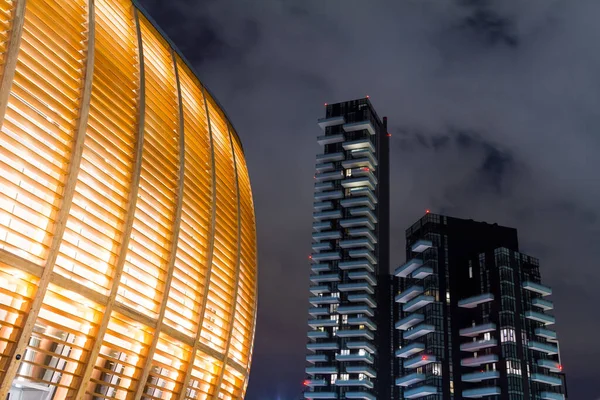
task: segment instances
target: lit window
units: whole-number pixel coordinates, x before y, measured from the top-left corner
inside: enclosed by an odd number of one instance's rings
[[[331,377],[330,381],[332,385],[335,384],[335,383],[337,379],[337,374],[332,374]]]
[[[473,271],[471,265],[469,268],[469,278],[473,278]]]
[[[515,334],[515,330],[511,328],[504,328],[502,329],[501,330],[501,342],[516,342]]]

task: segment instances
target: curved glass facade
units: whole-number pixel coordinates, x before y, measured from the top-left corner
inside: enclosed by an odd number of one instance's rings
[[[240,140],[220,106],[153,23],[129,0],[0,0],[0,226],[0,399],[12,399],[237,399],[245,397],[255,328],[257,267],[255,217],[249,177]]]

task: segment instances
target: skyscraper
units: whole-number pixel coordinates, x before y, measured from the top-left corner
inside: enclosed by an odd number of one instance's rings
[[[318,121],[325,134],[318,137],[318,143],[324,147],[323,153],[318,155],[316,165],[310,285],[310,296],[306,390],[304,396],[308,399],[389,399],[392,385],[391,372],[391,325],[389,304],[389,148],[386,119],[380,120],[368,98],[326,105],[326,116]]]
[[[256,232],[250,183],[241,141],[227,116],[184,59],[149,18],[132,0],[1,0],[0,4],[2,32],[0,83],[0,399],[176,399],[243,399],[248,380],[256,315]]]
[[[538,260],[519,252],[517,233],[515,229],[484,223],[432,214],[427,214],[406,231],[407,262],[395,270],[397,280],[395,336],[397,380],[396,398],[436,400],[442,399],[479,398],[503,400],[537,399],[556,400],[565,398],[565,390],[556,332],[551,329],[556,319],[545,311],[553,309],[553,303],[545,298],[553,291],[541,283]]]

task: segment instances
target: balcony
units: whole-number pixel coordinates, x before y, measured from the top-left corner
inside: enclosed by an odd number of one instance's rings
[[[371,285],[375,286],[377,285],[377,281],[374,275],[371,273],[367,271],[359,271],[355,272],[349,272],[347,277],[351,280],[364,280],[371,284]]]
[[[324,229],[328,229],[331,228],[331,224],[332,225],[330,221],[324,221],[320,222],[313,222],[313,223],[312,227],[314,231],[320,231]]]
[[[562,372],[562,367],[557,361],[544,359],[541,359],[537,360],[537,365],[542,368],[548,369],[550,372],[554,372],[557,373]]]
[[[315,305],[324,304],[336,304],[340,301],[339,297],[329,296],[317,296],[313,297],[310,297],[309,300],[310,303]]]
[[[424,316],[421,314],[411,314],[406,317],[402,319],[395,323],[395,329],[404,330],[406,330],[424,321]]]
[[[537,293],[543,296],[548,296],[552,294],[552,289],[548,287],[541,284],[529,281],[525,281],[524,283],[523,281],[523,288],[530,291]]]
[[[420,239],[411,246],[411,250],[412,252],[421,253],[430,248],[434,246],[431,240],[421,239]]]
[[[472,373],[463,374],[461,378],[462,382],[481,382],[487,380],[495,379],[499,379],[500,375],[499,371],[481,371]]]
[[[395,356],[397,357],[404,358],[408,358],[416,354],[425,350],[425,344],[418,342],[414,342],[399,349],[395,351]]]
[[[331,327],[338,326],[339,322],[335,320],[328,318],[324,318],[320,319],[318,318],[316,319],[312,319],[308,321],[308,325],[312,328],[327,327]]]
[[[343,142],[345,139],[344,134],[336,134],[332,135],[325,135],[319,136],[317,137],[317,141],[320,146],[337,143]]]
[[[337,312],[337,313],[341,315],[356,314],[364,314],[368,316],[373,317],[374,316],[374,312],[372,308],[365,304],[365,305],[340,306],[338,307]]]
[[[326,343],[308,343],[306,348],[310,351],[325,350],[338,350],[339,348],[339,344],[335,342],[330,342]]]
[[[396,386],[400,386],[405,387],[418,383],[424,380],[425,380],[426,376],[425,374],[419,373],[413,373],[397,378],[395,382]]]
[[[562,381],[560,378],[540,373],[535,373],[531,374],[531,376],[532,381],[553,386],[558,386],[562,385]]]
[[[377,375],[375,370],[372,368],[368,366],[347,366],[346,368],[346,372],[349,373],[364,374],[369,377],[372,378],[376,378]]]
[[[418,259],[411,259],[411,260],[396,269],[394,273],[396,277],[405,278],[419,267],[423,265],[423,261]]]
[[[330,314],[329,308],[327,307],[313,307],[309,308],[309,315],[314,316],[325,316],[325,315],[329,316]]]
[[[312,264],[311,267],[312,272],[324,272],[329,271],[331,270],[331,266],[327,263],[319,263],[317,264]]]
[[[323,366],[319,367],[306,367],[305,372],[309,375],[327,375],[335,374],[339,373],[337,367],[333,366]]]
[[[539,322],[544,324],[545,325],[551,325],[555,323],[555,317],[551,315],[548,315],[543,313],[532,311],[526,311],[525,313],[525,317],[531,320]]]
[[[470,327],[462,329],[459,332],[460,336],[467,337],[474,337],[484,333],[491,332],[496,330],[496,325],[493,323],[484,323],[486,324],[477,325]]]
[[[346,380],[336,380],[335,384],[338,386],[349,387],[364,387],[369,389],[373,389],[374,385],[373,381],[368,380],[364,379],[350,379]]]
[[[491,396],[497,396],[501,394],[500,388],[495,386],[489,386],[491,387],[486,387],[463,390],[462,395],[465,398],[479,398]]]
[[[359,197],[352,197],[344,199],[340,201],[340,205],[345,208],[360,207],[367,207],[371,210],[375,210],[375,205],[368,196],[361,196]]]
[[[314,199],[322,201],[327,200],[339,199],[343,198],[343,194],[342,190],[334,190],[332,191],[327,191],[319,192],[314,194]]]
[[[494,295],[490,293],[483,294],[467,298],[459,301],[458,306],[462,308],[470,308],[468,309],[476,308],[478,305],[493,301],[494,299]]]
[[[342,330],[338,330],[336,334],[338,337],[349,338],[360,337],[365,338],[369,340],[373,340],[374,339],[374,335],[370,330],[364,329],[344,329]]]
[[[423,397],[436,394],[438,389],[434,386],[427,385],[423,385],[418,387],[409,389],[404,391],[404,399],[414,399]]]
[[[366,120],[362,121],[349,123],[345,123],[342,127],[345,132],[352,132],[366,130],[368,131],[370,135],[375,135],[377,132],[374,127],[370,120]]]
[[[361,391],[362,392],[346,392],[345,394],[345,398],[347,399],[351,399],[372,400],[378,400],[375,396],[370,393]]]
[[[545,311],[551,310],[555,307],[553,307],[553,302],[551,301],[540,298],[534,298],[532,301],[532,305],[541,309]]]
[[[348,298],[347,296],[349,302],[363,302],[367,304],[372,307],[376,307],[376,303],[372,296],[369,296],[371,295],[364,293],[360,293],[362,294],[356,294],[348,295]]]
[[[309,331],[307,335],[307,336],[310,340],[323,339],[327,338],[329,337],[329,333],[325,331],[315,330],[313,331]]]
[[[331,244],[326,242],[325,243],[317,242],[312,244],[312,250],[315,252],[319,252],[325,250],[331,250],[332,248]]]
[[[498,362],[499,358],[497,354],[486,354],[488,355],[483,355],[476,357],[466,358],[461,360],[461,365],[467,367],[478,367],[482,365]]]
[[[377,238],[374,234],[373,231],[367,228],[357,228],[355,229],[349,229],[348,234],[352,237],[366,237],[373,243],[377,243]]]
[[[564,394],[552,392],[550,392],[544,391],[546,392],[541,392],[540,397],[541,400],[563,400],[565,399]]]
[[[429,266],[424,265],[416,269],[411,275],[412,278],[419,279],[423,279],[427,277],[428,276],[433,274],[433,270],[434,269]]]
[[[318,124],[324,131],[326,127],[327,127],[339,125],[343,125],[345,123],[345,119],[344,116],[336,116],[332,117],[324,118],[319,118],[318,120]]]
[[[497,346],[497,339],[489,339],[487,340],[481,340],[463,343],[459,346],[461,351],[470,352],[476,352],[486,348]]]
[[[354,217],[359,217],[361,216],[369,218],[370,221],[375,224],[378,222],[377,218],[374,212],[368,207],[359,207],[355,208],[351,208],[350,210],[350,214]]]
[[[341,161],[345,159],[344,153],[342,152],[337,152],[335,153],[319,154],[316,159],[318,163],[323,163],[330,162]]]
[[[395,296],[395,302],[402,303],[402,304],[406,303],[411,300],[415,297],[423,293],[423,287],[421,286],[416,286],[416,285],[408,288],[402,292]]]
[[[310,277],[310,281],[315,283],[330,282],[339,282],[340,280],[340,275],[337,273],[328,273],[330,274],[325,274],[311,275]]]
[[[333,203],[330,201],[324,201],[320,202],[314,202],[313,205],[313,209],[316,211],[320,211],[327,210],[333,208]]]
[[[314,187],[315,191],[316,192],[320,192],[334,189],[334,184],[331,182],[322,182],[320,183],[315,183]]]
[[[304,398],[308,400],[312,400],[313,399],[317,400],[324,399],[338,399],[338,397],[337,393],[333,392],[305,392],[304,394]],[[326,383],[325,385],[322,386],[326,386]]]
[[[366,259],[361,259],[357,260],[340,262],[338,265],[341,270],[365,269],[371,272],[374,272],[374,267],[372,263],[368,260]]]
[[[528,344],[528,348],[532,350],[541,352],[549,355],[553,355],[558,354],[558,348],[556,345],[534,341],[529,341]]]
[[[351,188],[350,190],[350,194],[352,197],[361,196],[367,196],[373,203],[377,203],[377,199],[374,194],[373,190],[370,189],[366,187],[359,187],[355,188]]]
[[[372,171],[374,171],[377,165],[377,161],[372,154],[368,154],[371,156],[357,157],[357,155],[353,154],[352,158],[346,160],[342,162],[342,167],[346,169],[361,167],[369,168]]]
[[[313,233],[312,238],[314,240],[333,240],[340,239],[341,237],[341,232],[337,230],[331,230],[329,231],[322,231],[315,233]]]
[[[327,386],[327,381],[323,379],[308,379],[304,381],[306,387],[320,387]],[[309,394],[311,393],[306,393]]]
[[[340,220],[340,225],[345,228],[360,227],[365,227],[370,229],[373,230],[375,229],[375,225],[367,218],[362,217],[360,218],[351,218]]]
[[[353,188],[364,187],[369,189],[374,190],[376,185],[376,182],[368,177],[359,177],[355,178],[347,178],[341,181],[344,188]]]
[[[373,264],[377,264],[377,259],[372,252],[366,249],[357,249],[355,250],[350,250],[348,253],[349,257],[354,258],[365,258]]]
[[[312,261],[316,263],[320,263],[321,261],[325,261],[340,260],[341,258],[340,252],[325,252],[323,253],[313,253],[311,256]]]
[[[376,324],[369,318],[367,317],[351,317],[353,318],[348,318],[348,322],[347,320],[348,325],[352,326],[359,325],[363,325],[372,330],[376,330],[377,328]]]
[[[367,158],[374,166],[377,166],[378,162],[373,153],[368,149],[358,149],[356,150],[352,150],[350,154],[352,158],[353,159],[355,160]],[[373,170],[373,168],[370,169]]]
[[[336,354],[335,359],[340,362],[365,362],[369,364],[373,364],[374,360],[373,356],[368,353],[362,354],[356,353],[353,353],[349,354]]]
[[[334,169],[334,164],[332,163],[320,163],[316,164],[316,172],[326,172],[330,171]]]
[[[431,363],[437,362],[437,356],[429,354],[424,354],[405,360],[403,364],[404,368],[409,369],[418,368],[427,365]]]
[[[425,306],[434,302],[435,298],[432,296],[420,295],[403,305],[402,310],[405,312],[413,312]]]
[[[346,150],[351,150],[362,149],[364,148],[369,149],[373,152],[377,151],[376,150],[369,138],[365,138],[363,139],[356,140],[350,141],[348,141],[342,144],[342,147]]]
[[[418,325],[412,329],[405,331],[402,336],[406,340],[413,340],[435,331],[435,327],[433,325],[425,324],[421,324],[419,325]]]
[[[326,172],[322,173],[317,173],[315,174],[315,178],[316,182],[326,182],[343,179],[344,175],[343,176],[343,171],[339,170],[339,171]]]
[[[347,342],[346,345],[347,348],[353,350],[357,349],[359,350],[361,349],[366,351],[370,353],[370,354],[374,354],[376,353],[376,349],[373,344],[363,341],[360,341],[356,342]]]
[[[330,210],[332,211],[327,211],[317,212],[313,213],[313,219],[319,221],[335,219],[338,219],[342,217],[342,213],[341,210]]]
[[[356,283],[339,284],[337,289],[341,292],[364,291],[370,294],[374,294],[374,290],[372,286],[367,282],[358,282]]]
[[[366,248],[372,251],[376,248],[374,246],[367,238],[362,238],[360,239],[355,239],[343,240],[339,242],[339,246],[342,248],[346,249],[355,248]]]
[[[306,361],[310,363],[323,362],[327,362],[328,360],[328,356],[324,354],[312,354],[306,356]]]
[[[316,294],[328,293],[331,292],[331,289],[329,285],[314,285],[316,286],[311,286],[309,290],[310,290],[311,293]]]

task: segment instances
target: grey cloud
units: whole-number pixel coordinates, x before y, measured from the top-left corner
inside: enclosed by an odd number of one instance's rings
[[[600,330],[600,319],[593,305],[600,304],[599,280],[600,232],[597,207],[600,202],[600,54],[598,48],[600,3],[595,0],[364,1],[352,0],[270,0],[168,1],[142,1],[200,71],[201,79],[215,92],[234,121],[244,143],[254,189],[259,235],[260,279],[260,312],[249,400],[299,395],[303,378],[312,192],[317,129],[315,120],[323,114],[322,104],[370,95],[380,115],[388,115],[392,137],[392,261],[401,263],[404,230],[427,209],[518,227],[522,250],[540,258],[543,277],[555,290],[557,324],[566,371],[575,384],[569,386],[571,398],[586,400],[600,390],[593,358],[600,356],[600,348],[592,332]]]

